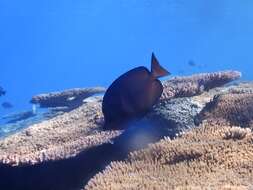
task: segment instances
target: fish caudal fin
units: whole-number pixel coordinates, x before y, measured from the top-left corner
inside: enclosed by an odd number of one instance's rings
[[[151,62],[151,72],[154,77],[157,78],[165,76],[170,75],[170,72],[168,71],[160,65],[157,59],[154,54],[155,53],[152,53]]]

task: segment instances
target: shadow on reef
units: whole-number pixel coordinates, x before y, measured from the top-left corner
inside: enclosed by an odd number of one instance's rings
[[[81,153],[74,157],[63,160],[55,161],[50,161],[34,165],[13,167],[13,166],[0,165],[0,185],[1,189],[10,190],[53,190],[77,190],[84,186],[89,180],[92,177],[98,172],[103,170],[111,161],[121,160],[125,159],[130,151],[146,147],[150,143],[156,142],[166,135],[171,137],[175,136],[175,132],[169,131],[165,128],[155,124],[147,120],[145,121],[141,120],[141,121],[134,123],[119,136],[111,143],[104,144],[90,149]]]

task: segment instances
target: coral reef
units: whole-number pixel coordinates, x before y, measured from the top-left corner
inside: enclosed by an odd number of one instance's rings
[[[215,96],[212,101],[208,103],[205,107],[198,115],[195,119],[196,123],[200,123],[202,121],[207,119],[212,120],[225,120],[232,125],[239,125],[242,127],[249,127],[253,129],[253,93],[247,93],[249,92],[244,93],[240,92],[241,93],[235,93],[223,94]],[[235,92],[235,90],[231,89],[229,90]]]
[[[10,135],[18,132],[30,126],[31,127],[35,124],[43,121],[48,120],[57,116],[64,113],[59,110],[55,111],[50,109],[50,110],[39,109],[35,112],[29,110],[27,111],[18,112],[5,115],[1,118],[4,122],[5,123],[1,125],[0,132],[0,139]]]
[[[104,93],[106,89],[102,87],[95,87],[91,88],[79,88],[71,89],[60,92],[54,92],[46,94],[42,94],[34,96],[32,98],[30,102],[34,104],[40,104],[41,107],[64,107],[75,108],[81,105],[82,104],[84,99],[99,93]]]
[[[222,86],[228,83],[241,77],[241,73],[237,71],[224,71],[220,72],[208,73],[203,73],[190,76],[186,77],[179,77],[163,82],[164,90],[162,95],[161,100],[174,98],[181,97],[188,97],[200,94],[213,88]]]
[[[125,159],[129,152],[142,148],[146,148],[149,143],[155,143],[165,136],[173,138],[180,136],[179,133],[186,132],[195,127],[194,119],[208,102],[217,94],[223,94],[236,89],[241,92],[246,88],[247,84],[242,88],[236,85],[211,89],[217,85],[213,83],[218,82],[217,87],[239,77],[241,73],[232,71],[230,72],[220,72],[209,74],[201,74],[188,77],[174,79],[164,82],[165,88],[165,93],[162,100],[141,120],[131,124],[131,126],[124,131],[117,130],[113,131],[104,131],[102,128],[104,120],[101,108],[102,97],[90,97],[85,99],[81,98],[77,104],[70,101],[75,101],[73,94],[59,98],[58,106],[71,106],[74,110],[66,112],[60,108],[52,108],[56,112],[63,111],[63,113],[40,123],[34,124],[25,129],[0,140],[0,178],[6,180],[0,180],[0,187],[4,187],[4,189],[20,189],[33,190],[35,183],[38,190],[50,189],[59,189],[64,190],[77,189],[85,185],[90,178],[112,161]],[[235,129],[226,133],[222,141],[239,138],[243,140],[247,137],[248,132]],[[54,99],[49,99],[45,106],[49,103]],[[248,93],[252,87],[247,87]],[[174,95],[168,97],[168,92]],[[168,87],[170,82],[172,88]],[[197,87],[192,89],[191,85]],[[25,176],[32,176],[28,178]]]
[[[228,89],[228,93],[238,93],[236,94],[243,93],[253,93],[253,82],[240,82],[238,85],[238,83],[230,86]]]
[[[26,129],[25,130],[5,138],[0,141],[0,162],[6,164],[13,165],[34,164],[50,160],[57,160],[74,156],[80,152],[90,147],[104,143],[120,133],[119,131],[102,131],[101,127],[98,123],[102,118],[101,107],[95,102],[89,102],[70,112],[56,117],[50,120],[35,124]]]
[[[253,145],[252,147],[253,136],[251,130],[237,127],[230,127],[220,123],[203,123],[201,127],[192,130],[178,138],[173,140],[166,138],[155,144],[150,145],[147,149],[142,150],[131,153],[129,157],[124,161],[116,162],[112,162],[103,172],[98,174],[91,179],[85,188],[87,190],[98,190],[109,189],[113,190],[126,189],[199,189],[248,189],[253,187]]]
[[[31,126],[7,137],[0,139],[0,178],[6,180],[0,180],[0,185],[1,189],[15,190],[18,189],[32,190],[36,187],[37,190],[50,190],[59,189],[64,190],[77,189],[85,178],[88,178],[92,173],[107,165],[117,151],[111,149],[111,140],[116,136],[118,136],[123,132],[119,131],[102,131],[103,119],[101,109],[101,97],[98,98],[92,98],[84,102],[83,105],[76,109],[53,118]]]
[[[181,98],[176,98],[161,102],[155,106],[153,110],[147,114],[145,118],[151,122],[155,123],[155,126],[166,128],[167,132],[169,132],[165,135],[173,136],[175,136],[174,135],[192,128],[196,126],[195,123],[194,119],[204,106],[204,104],[200,104],[197,100],[193,101],[192,98],[188,97],[185,97]]]

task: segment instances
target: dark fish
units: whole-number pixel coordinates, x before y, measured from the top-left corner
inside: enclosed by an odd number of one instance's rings
[[[0,96],[2,96],[6,94],[6,92],[1,86],[0,88]]]
[[[158,61],[152,52],[151,65],[151,73],[147,68],[142,66],[133,69],[129,71],[122,75],[113,82],[107,90],[104,96],[102,106],[102,110],[105,118],[105,122],[104,129],[122,129],[126,127],[125,125],[128,121],[144,116],[152,107],[159,99],[163,91],[163,87],[161,83],[157,78],[165,76],[170,74],[168,71],[161,67]]]
[[[13,108],[13,105],[9,102],[4,102],[1,104],[3,108],[8,109]]]

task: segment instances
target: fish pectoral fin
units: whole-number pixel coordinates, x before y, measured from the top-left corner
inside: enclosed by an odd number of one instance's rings
[[[151,62],[151,72],[154,77],[157,78],[165,76],[170,75],[170,72],[168,71],[160,65],[157,59],[154,54],[155,53],[152,53]]]

